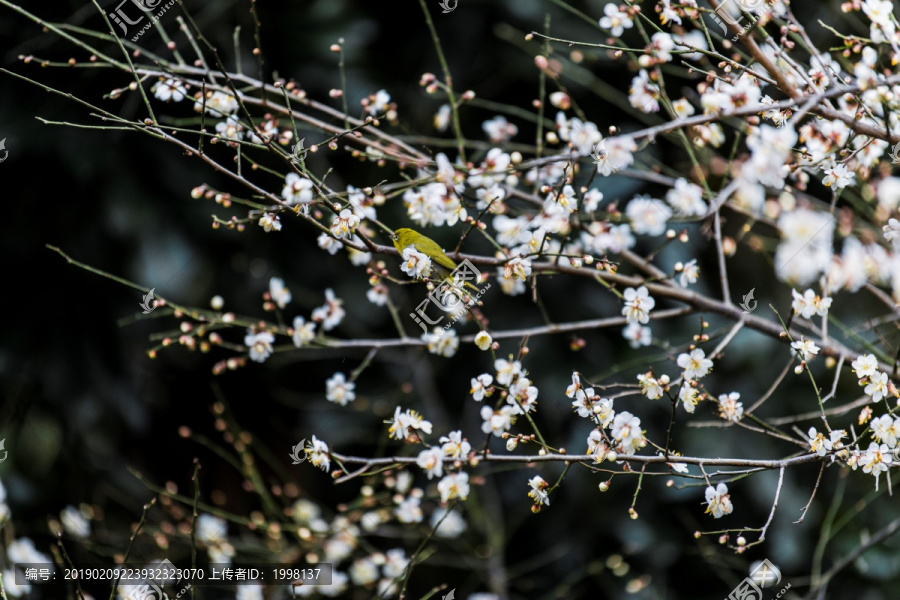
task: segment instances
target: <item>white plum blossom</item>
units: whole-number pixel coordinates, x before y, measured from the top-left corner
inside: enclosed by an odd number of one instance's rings
[[[651,67],[656,64],[670,62],[672,59],[671,51],[675,48],[675,42],[672,35],[666,32],[659,31],[653,34],[651,38],[651,42],[645,49],[645,54],[641,55],[638,59],[639,64],[643,67]]]
[[[682,177],[676,180],[674,187],[667,192],[666,196],[666,200],[675,210],[678,215],[685,216],[701,216],[705,214],[707,210],[707,206],[703,200],[703,191],[701,187],[688,181]]]
[[[338,372],[326,381],[326,399],[330,402],[337,404],[341,406],[345,406],[356,398],[355,389],[355,383],[351,381],[347,381],[344,373]]]
[[[532,385],[531,380],[523,376],[518,378],[510,388],[507,397],[507,402],[516,407],[518,413],[523,414],[535,410],[538,393],[537,387]]]
[[[334,236],[340,239],[350,237],[355,233],[356,229],[360,224],[360,218],[354,212],[349,209],[343,209],[340,214],[334,217],[332,224],[330,228]]]
[[[483,131],[487,134],[492,143],[500,143],[508,141],[518,133],[518,129],[516,125],[509,123],[505,117],[499,115],[487,121],[483,122],[482,127]]]
[[[629,29],[633,27],[633,22],[630,16],[626,13],[619,10],[619,6],[615,3],[607,3],[604,8],[604,16],[599,21],[600,27],[609,31],[613,37],[617,37],[621,36],[625,29]]]
[[[843,448],[842,438],[846,436],[845,430],[832,430],[827,436],[812,427],[808,431],[809,442],[811,451],[820,456],[824,456],[828,452],[838,449]]]
[[[412,245],[405,247],[401,254],[402,261],[401,268],[403,272],[416,279],[427,277],[432,273],[432,261],[427,255],[416,250],[415,246]]]
[[[883,398],[886,398],[889,393],[888,386],[888,377],[886,373],[877,371],[869,377],[869,383],[864,389],[865,393],[872,397],[873,401],[879,401]]]
[[[603,193],[594,188],[592,188],[583,194],[583,208],[585,212],[592,213],[597,210],[598,210],[600,201],[602,201],[604,197]]]
[[[388,112],[391,97],[386,90],[382,89],[369,98],[366,107],[366,111],[369,115],[374,116]]]
[[[621,412],[615,416],[611,428],[611,434],[614,439],[619,442],[626,454],[633,454],[636,449],[646,444],[640,425],[641,425],[640,419],[629,412]]]
[[[595,429],[590,432],[587,440],[588,448],[586,454],[594,456],[594,463],[600,463],[607,460],[611,449],[606,439],[601,431]]]
[[[885,240],[892,242],[895,249],[900,253],[900,221],[894,218],[890,218],[887,225],[883,226],[883,229]]]
[[[493,377],[486,373],[485,373],[471,379],[471,386],[470,393],[476,401],[482,401],[484,398],[487,391],[493,382]]]
[[[442,132],[446,130],[450,123],[452,112],[451,106],[448,104],[443,104],[433,118],[433,124],[436,130]]]
[[[462,432],[458,430],[449,433],[447,436],[443,436],[438,440],[442,443],[441,450],[446,458],[453,460],[465,459],[471,450],[471,445],[462,436]]]
[[[342,308],[343,300],[337,298],[331,288],[325,290],[326,299],[326,303],[312,311],[311,317],[314,322],[321,323],[324,331],[329,331],[339,325],[347,312]]]
[[[421,507],[421,499],[416,496],[410,496],[401,500],[394,510],[394,514],[401,523],[417,523],[422,521],[424,517]]]
[[[683,265],[682,266],[681,273],[679,277],[679,285],[686,288],[690,285],[696,283],[699,277],[699,267],[696,259],[692,259]]]
[[[380,575],[379,566],[371,559],[366,557],[355,560],[350,567],[348,571],[351,581],[356,585],[363,586],[371,584],[379,580]]]
[[[420,338],[426,342],[426,346],[429,352],[436,355],[446,357],[450,357],[454,356],[458,349],[460,344],[459,338],[454,329],[446,329],[439,327],[435,327],[432,333],[423,333]]]
[[[343,246],[343,244],[333,236],[323,232],[317,238],[317,243],[320,248],[327,251],[331,255],[337,254]]]
[[[858,378],[861,379],[874,375],[878,370],[878,361],[874,354],[859,355],[851,364],[852,367]]]
[[[688,413],[694,413],[695,409],[701,398],[700,391],[693,385],[694,381],[686,380],[679,391],[679,400],[681,401],[684,408]]]
[[[711,514],[715,518],[720,518],[725,515],[729,514],[733,511],[733,507],[728,490],[727,485],[723,483],[719,483],[716,487],[708,486],[705,493],[707,508],[705,512]]]
[[[151,90],[156,98],[162,101],[169,102],[169,101],[180,102],[187,96],[188,92],[186,87],[181,81],[170,78],[164,80],[160,80],[154,84]]]
[[[649,294],[649,292],[644,285],[637,289],[631,288],[627,288],[623,294],[625,302],[622,312],[628,323],[638,323],[645,324],[649,322],[649,314],[655,305],[655,300]]]
[[[432,430],[432,423],[426,420],[414,410],[408,409],[401,413],[401,408],[397,406],[392,420],[386,422],[391,424],[389,430],[389,434],[392,439],[403,440],[410,438],[413,430],[421,431],[427,434],[431,434]]]
[[[474,342],[477,347],[481,350],[485,351],[491,348],[493,341],[491,335],[487,331],[481,330],[475,337]]]
[[[885,444],[890,448],[895,448],[898,443],[898,438],[900,438],[900,417],[893,417],[890,415],[886,414],[872,420],[871,425],[873,437],[881,443]]]
[[[660,107],[659,103],[660,93],[660,87],[655,83],[651,82],[649,74],[645,69],[641,69],[638,74],[632,80],[629,90],[629,102],[631,106],[643,112],[648,113],[658,112]]]
[[[471,170],[467,180],[468,185],[474,188],[483,187],[489,187],[493,184],[503,182],[507,177],[507,170],[512,162],[509,154],[503,152],[502,148],[492,148],[487,154],[483,163],[479,168]]]
[[[797,209],[782,213],[778,220],[778,225],[784,239],[776,251],[775,258],[776,275],[782,280],[795,282],[802,285],[811,283],[827,270],[832,258],[832,243],[835,226],[835,220],[831,215],[803,209]]]
[[[442,507],[438,507],[431,516],[430,523],[432,528],[437,527],[435,535],[440,538],[456,538],[464,532],[467,528],[466,522],[457,510],[451,511]],[[470,594],[469,598],[473,597]]]
[[[75,537],[82,538],[90,537],[91,529],[90,521],[79,508],[70,505],[64,508],[61,514],[60,521],[66,533]],[[4,499],[0,493],[0,504]],[[2,516],[0,516],[0,521],[2,521]]]
[[[442,449],[437,447],[434,447],[421,451],[417,457],[416,464],[426,472],[428,479],[431,479],[436,476],[440,478],[443,474],[443,469],[444,453]]]
[[[271,298],[279,308],[283,309],[291,301],[292,297],[290,290],[285,287],[283,278],[271,277],[269,284],[269,293]]]
[[[271,213],[265,213],[258,221],[259,226],[263,227],[265,232],[280,231],[282,227],[279,217]]]
[[[880,445],[876,442],[872,442],[867,450],[859,459],[859,465],[862,466],[863,472],[871,474],[876,478],[876,492],[878,489],[880,474],[888,471],[892,461],[891,449],[885,444]]]
[[[274,337],[272,333],[265,331],[255,333],[248,328],[248,332],[245,336],[244,341],[244,345],[248,347],[251,360],[261,363],[265,361],[273,352]]]
[[[515,417],[520,411],[515,407],[507,404],[495,411],[489,406],[483,406],[481,410],[480,415],[483,421],[481,430],[485,433],[490,433],[497,437],[501,437],[504,432],[509,430]]]
[[[644,374],[639,374],[637,377],[643,395],[646,395],[649,399],[654,400],[661,398],[664,393],[664,391],[662,382],[653,377],[652,373],[649,372]]]
[[[194,111],[201,112],[205,107],[206,112],[216,117],[224,118],[237,111],[239,106],[237,101],[233,95],[220,91],[206,92],[205,102],[201,93],[195,99]]]
[[[311,442],[307,442],[307,446],[304,450],[307,455],[309,461],[313,466],[318,467],[327,472],[330,467],[329,449],[326,443],[313,435]]]
[[[459,498],[462,500],[466,499],[470,491],[468,474],[464,472],[449,474],[439,481],[437,488],[440,494],[442,502],[447,502],[452,499]]]
[[[227,523],[223,518],[208,514],[201,514],[197,519],[195,535],[200,540],[207,543],[214,542],[223,539],[227,534]]]
[[[652,332],[650,327],[644,326],[636,322],[631,322],[623,330],[622,334],[625,339],[629,341],[629,345],[633,348],[637,348],[650,345],[652,340]]]
[[[505,276],[508,278],[519,279],[525,280],[532,273],[531,261],[520,257],[515,257],[506,263],[503,268]]]
[[[531,488],[527,495],[538,505],[544,504],[549,506],[550,503],[548,491],[549,485],[542,477],[536,475],[529,480],[528,484]]]
[[[368,290],[366,294],[367,299],[372,303],[378,306],[386,306],[389,298],[389,290],[387,286],[383,284],[378,284]]]
[[[677,359],[677,365],[684,370],[684,378],[694,380],[699,379],[707,375],[713,366],[713,361],[705,356],[705,351],[699,348],[695,348],[689,353],[681,353]]]
[[[315,339],[315,330],[316,324],[313,322],[306,322],[302,316],[295,316],[292,327],[293,331],[292,339],[294,344],[299,348],[307,345]]]
[[[638,195],[628,203],[625,212],[631,223],[632,230],[637,234],[644,234],[652,236],[662,235],[666,230],[668,221],[672,216],[672,211],[664,202],[646,196]]]
[[[718,399],[719,403],[719,416],[727,421],[738,422],[742,418],[744,410],[741,402],[739,402],[740,396],[739,392],[730,392],[732,393],[719,395]]]
[[[752,129],[746,143],[752,152],[751,159],[742,166],[741,176],[753,183],[759,183],[770,187],[782,188],[786,172],[785,167],[793,147],[797,143],[798,136],[795,130],[789,124],[782,127],[774,127],[764,124]]]
[[[557,116],[556,120],[559,137],[563,140],[568,142],[576,151],[585,156],[591,153],[595,146],[602,141],[602,137],[596,124],[589,121],[584,122],[577,118],[573,118],[566,121],[564,114],[560,112]]]
[[[494,364],[494,367],[497,373],[496,379],[498,384],[503,385],[511,385],[516,378],[524,374],[521,363],[518,361],[502,359],[497,359]]]
[[[794,289],[792,293],[793,298],[792,307],[795,313],[805,318],[811,318],[815,313],[822,317],[826,317],[832,303],[832,298],[828,297],[822,298],[816,294],[812,289],[807,289],[802,295]]]
[[[624,169],[633,164],[634,160],[633,154],[637,149],[637,145],[631,137],[623,136],[619,137],[608,138],[600,142],[599,146],[602,150],[602,154],[596,151],[594,161],[600,174],[604,176],[608,176],[613,173]]]
[[[663,25],[673,22],[681,25],[682,23],[681,19],[677,12],[671,7],[671,0],[662,0],[660,20]]]
[[[791,347],[801,355],[804,361],[808,361],[818,354],[820,348],[816,345],[814,341],[801,338],[802,339],[791,343]]]
[[[840,164],[827,168],[824,171],[826,175],[821,182],[826,186],[834,186],[834,188],[839,190],[852,184],[855,174],[850,172],[845,164]]]

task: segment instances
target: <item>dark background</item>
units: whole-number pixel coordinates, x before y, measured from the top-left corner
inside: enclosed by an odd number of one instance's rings
[[[365,271],[317,249],[313,231],[290,219],[278,236],[251,225],[245,233],[210,228],[211,215],[242,214],[189,195],[200,183],[241,195],[243,191],[172,146],[138,134],[46,125],[34,118],[97,125],[82,105],[0,73],[0,132],[10,156],[0,167],[2,250],[5,284],[0,371],[3,394],[0,427],[10,457],[0,468],[18,537],[30,536],[45,552],[52,540],[45,522],[68,504],[88,503],[98,510],[91,542],[67,542],[68,553],[85,561],[123,553],[130,527],[154,493],[128,470],[135,469],[156,486],[170,481],[189,496],[193,458],[200,458],[202,497],[239,516],[259,509],[259,496],[245,492],[241,475],[206,447],[177,435],[182,425],[227,447],[209,409],[217,399],[226,403],[233,420],[284,465],[291,445],[316,433],[341,453],[384,453],[385,425],[395,405],[420,409],[435,425],[435,431],[479,432],[478,406],[468,398],[469,378],[492,369],[485,355],[467,346],[449,361],[409,349],[382,353],[357,382],[358,400],[345,410],[324,401],[325,380],[335,371],[351,372],[366,353],[296,351],[214,378],[212,364],[231,354],[219,348],[206,355],[175,346],[148,359],[154,333],[176,331],[180,321],[161,312],[139,320],[141,293],[70,265],[44,245],[57,246],[78,261],[149,287],[182,303],[205,307],[216,293],[237,313],[268,319],[260,304],[270,276],[282,276],[295,295],[285,320],[322,304],[327,286],[345,299],[348,316],[337,331],[344,337],[394,337],[388,311],[367,304]],[[634,522],[627,517],[635,479],[617,478],[608,494],[596,491],[600,478],[575,468],[542,514],[531,515],[525,480],[538,472],[553,484],[561,468],[543,467],[499,473],[474,491],[488,512],[465,516],[471,527],[459,542],[438,542],[439,554],[414,574],[410,592],[416,598],[441,581],[462,595],[488,588],[482,561],[486,535],[501,526],[511,593],[520,598],[625,597],[625,582],[644,574],[651,576],[646,598],[722,598],[745,574],[750,561],[768,557],[782,567],[785,581],[803,587],[824,514],[837,489],[847,488],[839,509],[842,516],[870,489],[871,477],[854,472],[846,482],[831,468],[803,525],[793,525],[812,490],[816,467],[790,470],[768,542],[741,557],[716,544],[715,536],[694,541],[692,531],[720,527],[702,512],[702,487],[681,491],[664,487],[665,478],[645,478]],[[350,111],[358,115],[360,99],[385,87],[400,108],[399,134],[435,135],[430,120],[444,98],[425,95],[417,80],[440,69],[417,2],[318,1],[259,4],[267,73],[295,79],[313,98],[339,106],[326,92],[341,85],[331,44],[344,37]],[[448,16],[428,0],[459,91],[473,89],[479,98],[528,108],[537,93],[536,41],[526,44],[523,34],[540,29],[549,13],[552,34],[574,40],[604,41],[598,28],[548,1],[461,2]],[[568,347],[573,336],[534,337],[525,363],[540,391],[541,429],[572,452],[581,452],[590,427],[575,422],[565,392],[573,369],[594,377],[626,363],[626,381],[667,353],[655,347],[632,353],[616,330],[583,333],[589,345],[577,354]],[[109,69],[81,70],[24,65],[16,56],[28,55],[60,61],[85,54],[6,8],[0,8],[0,62],[6,69],[84,98],[124,117],[142,117],[143,106],[133,93],[115,101],[101,97],[129,80]],[[612,123],[628,131],[643,126],[626,104],[631,71],[602,54],[586,50],[576,81],[562,77],[578,103],[603,132]],[[741,391],[746,406],[762,394],[787,360],[787,350],[756,333],[742,332],[710,378],[712,389]],[[780,457],[793,449],[742,431],[678,429],[674,443],[687,455]],[[245,2],[188,3],[198,24],[233,65],[232,27],[242,25],[244,70],[255,74],[257,61],[249,52],[253,25]],[[889,598],[898,583],[897,540],[878,548],[831,586],[835,598],[852,589],[860,599]],[[595,285],[545,278],[542,293],[555,321],[618,314],[618,305]],[[753,281],[760,305],[789,310],[789,287],[771,282],[769,260],[744,248],[730,263],[735,296],[740,283]],[[770,510],[774,472],[731,485],[735,511],[725,526],[761,526]],[[883,497],[849,524],[826,549],[826,565],[893,518],[897,506]],[[332,508],[357,497],[360,481],[333,487],[327,475],[306,465],[289,468],[301,494]],[[397,173],[334,154],[313,158],[318,173],[333,166],[332,187],[372,185]],[[526,296],[507,298],[495,290],[487,313],[495,329],[541,324],[540,314]],[[95,29],[103,25],[92,4],[69,1],[32,8],[48,20]],[[810,411],[808,381],[796,379],[771,400],[765,414],[782,415]],[[668,266],[698,253],[706,274],[714,273],[714,256],[696,229],[690,246],[664,251],[659,262]],[[599,183],[608,201],[638,192],[661,197],[665,190],[617,177]],[[654,336],[681,345],[698,329],[693,317],[654,325]],[[663,439],[669,413],[664,406],[635,409],[654,439]],[[497,112],[473,106],[462,111],[465,135],[482,141],[481,123]],[[684,155],[664,141],[646,152],[674,169],[687,168]],[[397,227],[410,224],[398,200],[378,210],[380,220]],[[836,9],[825,2],[807,19],[851,25]],[[392,298],[406,309],[418,302],[417,288],[392,288]],[[190,103],[166,107],[154,100],[157,113],[191,117]],[[594,19],[602,15],[603,1],[573,4]],[[154,558],[154,544],[139,539],[134,556]],[[409,539],[373,542],[414,551],[417,541]],[[515,142],[530,143],[534,129],[513,118],[521,130]],[[614,576],[615,554],[631,564],[627,576]],[[252,534],[231,523],[230,531],[253,548]],[[174,516],[157,508],[150,514],[154,523]],[[141,44],[163,51],[153,32]],[[176,8],[162,18],[174,33]],[[244,332],[235,330],[226,339],[241,344]],[[262,469],[270,485],[278,480],[273,469]],[[857,392],[852,383],[841,387],[849,400]],[[714,332],[727,324],[708,314]],[[183,539],[173,543],[174,554],[186,552]],[[451,244],[453,234],[442,231],[434,236]],[[262,178],[277,193],[281,181]],[[868,304],[852,300],[861,315]],[[571,51],[557,44],[558,57]]]

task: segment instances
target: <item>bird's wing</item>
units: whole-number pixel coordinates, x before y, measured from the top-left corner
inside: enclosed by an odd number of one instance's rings
[[[457,268],[457,264],[445,254],[442,248],[433,240],[426,238],[415,243],[417,250],[431,256],[433,261],[452,271]]]

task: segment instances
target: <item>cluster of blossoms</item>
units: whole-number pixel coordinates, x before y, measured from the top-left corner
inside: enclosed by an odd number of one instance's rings
[[[900,130],[900,86],[886,80],[885,67],[900,61],[900,41],[890,1],[874,0],[847,2],[843,8],[866,16],[872,41],[885,46],[882,53],[869,46],[846,51],[843,62],[817,52],[805,67],[771,41],[759,45],[763,59],[746,68],[711,71],[684,97],[668,98],[665,77],[682,61],[708,60],[711,39],[699,29],[683,31],[702,16],[695,3],[660,1],[657,5],[661,25],[678,33],[661,30],[644,37],[637,51],[618,54],[636,59],[627,103],[642,114],[665,113],[677,121],[700,114],[710,119],[685,129],[688,152],[721,148],[729,138],[716,117],[759,115],[741,121],[740,133],[747,147],[716,174],[725,177],[721,193],[711,189],[703,168],[677,178],[658,176],[665,193],[629,193],[625,198],[608,198],[593,181],[620,173],[641,162],[639,140],[654,142],[656,133],[626,134],[616,127],[588,120],[564,91],[549,94],[549,104],[558,109],[541,142],[564,153],[566,160],[541,160],[534,163],[503,145],[519,134],[518,126],[499,114],[481,124],[488,143],[468,159],[439,152],[433,159],[402,163],[409,182],[388,195],[401,200],[409,220],[420,228],[469,226],[493,244],[498,265],[494,274],[504,295],[525,295],[528,281],[547,264],[578,270],[590,265],[613,274],[638,245],[666,246],[669,241],[688,241],[683,224],[704,220],[724,207],[749,218],[747,233],[759,222],[774,231],[772,247],[775,277],[791,285],[794,316],[827,320],[835,294],[858,291],[869,284],[888,289],[900,300],[900,181],[880,166],[891,145],[869,132]],[[320,226],[318,246],[333,256],[345,249],[353,266],[369,265],[373,255],[359,248],[386,197],[372,188],[331,191],[306,169],[286,175],[280,196],[283,206],[265,210],[256,222],[267,232],[281,230],[284,207]],[[459,429],[428,445],[433,425],[414,410],[397,407],[387,433],[393,439],[424,446],[415,459],[443,503],[469,495],[469,476],[462,468],[472,449]],[[705,400],[728,425],[746,418],[740,392],[708,393],[703,382],[715,365],[704,349],[693,345],[674,359],[681,376],[654,375],[653,369],[636,375],[640,393],[653,401],[665,396],[691,416]],[[598,463],[636,454],[649,443],[638,415],[613,407],[616,396],[602,397],[575,372],[566,393],[576,414],[596,427],[587,437],[588,454]],[[536,411],[538,390],[519,360],[495,358],[494,371],[472,377],[470,393],[477,402],[498,396],[496,404],[481,407],[482,432],[506,440],[510,452],[517,446],[510,432],[519,417]],[[889,469],[900,435],[900,420],[891,412],[872,419],[871,409],[859,423],[870,422],[872,442],[864,452],[856,441],[845,446],[846,430],[808,431],[810,451],[822,457],[828,454],[877,478]],[[673,268],[646,285],[631,284],[622,291],[623,336],[635,350],[654,343],[650,320],[666,285],[682,294],[700,281],[699,259],[682,255]],[[291,141],[272,118],[252,132],[238,118],[239,99],[218,91],[194,98],[197,109],[224,120],[215,126],[220,140]],[[314,310],[309,321],[297,315],[289,332],[296,347],[304,347],[341,323],[346,313],[330,288],[325,305]],[[773,98],[784,94],[775,83],[818,94],[832,91],[836,85],[856,86],[858,92],[830,95],[832,118],[792,117],[792,110]],[[857,357],[852,365],[867,396],[877,403],[899,393],[872,353]],[[598,24],[615,39],[642,30],[640,7],[608,3]],[[355,584],[384,586],[392,577],[390,552],[356,560],[348,572]],[[424,521],[424,490],[397,483],[393,516],[404,524]],[[400,270],[414,280],[431,278],[439,266],[424,252],[411,245],[400,251]],[[244,340],[252,361],[263,362],[274,352],[275,334],[264,327],[249,329]],[[337,372],[326,381],[326,400],[343,407],[356,399],[356,383]],[[719,519],[734,510],[727,485],[720,483],[705,488],[706,512]],[[422,336],[430,353],[449,358],[459,351],[460,339],[455,330]],[[799,373],[828,345],[806,334],[791,338],[791,350],[802,360]],[[384,89],[361,102],[368,117],[396,118],[396,107]],[[843,194],[857,194],[872,205],[866,221],[833,210]],[[788,16],[784,2],[772,1],[753,8],[759,27]],[[152,89],[161,101],[181,101],[188,92],[176,79],[166,79]],[[550,504],[551,485],[537,474],[527,482],[536,509]],[[329,447],[316,437],[305,450],[315,467],[330,469]],[[282,279],[270,280],[269,299],[281,310],[292,300]],[[370,277],[369,301],[386,306],[388,288],[378,274]],[[433,119],[438,132],[447,129],[460,106],[442,105]],[[487,330],[475,337],[479,349],[496,349]],[[829,210],[811,194],[823,186],[832,200]],[[734,253],[734,239],[721,240],[721,262]],[[575,178],[587,164],[591,181],[580,188]],[[421,79],[430,93],[441,88],[432,74]],[[550,61],[540,55],[534,64],[546,72]],[[766,60],[777,69],[783,83],[764,67]],[[365,150],[367,157],[378,160],[380,150]],[[350,530],[333,531],[336,540]],[[459,105],[475,95],[466,91]]]
[[[316,339],[316,326],[320,324],[323,331],[329,331],[340,325],[346,314],[342,300],[337,298],[333,290],[329,288],[325,291],[326,303],[311,312],[311,322],[299,315],[294,318],[292,326],[287,332],[296,347],[301,348],[309,345]],[[250,359],[256,362],[265,362],[274,352],[275,335],[270,331],[250,328],[245,335],[244,344],[248,349]],[[272,277],[267,296],[279,309],[284,309],[293,297],[281,278]],[[354,399],[352,392],[353,384],[349,382],[348,394],[335,393],[335,399],[328,398],[343,405]],[[337,382],[344,383],[342,374],[340,379],[335,378],[334,385],[329,383],[329,391],[337,387]],[[338,402],[337,397],[343,400]]]
[[[482,401],[485,397],[489,397],[498,390],[505,403],[498,407],[484,406],[481,410],[481,416],[483,420],[482,431],[497,437],[502,437],[504,433],[510,430],[518,416],[534,411],[537,406],[538,389],[533,384],[526,371],[518,360],[514,360],[497,359],[494,364],[496,375],[485,373],[471,379],[471,388],[470,393],[475,401]]]

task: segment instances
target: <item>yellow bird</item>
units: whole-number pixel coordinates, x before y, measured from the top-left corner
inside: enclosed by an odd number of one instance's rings
[[[391,238],[395,247],[401,255],[405,248],[412,246],[419,252],[424,254],[432,260],[432,275],[437,275],[431,279],[440,281],[449,276],[458,266],[444,251],[438,243],[414,230],[407,228],[400,228],[395,231]],[[477,292],[481,291],[476,286],[466,281],[465,286]]]

